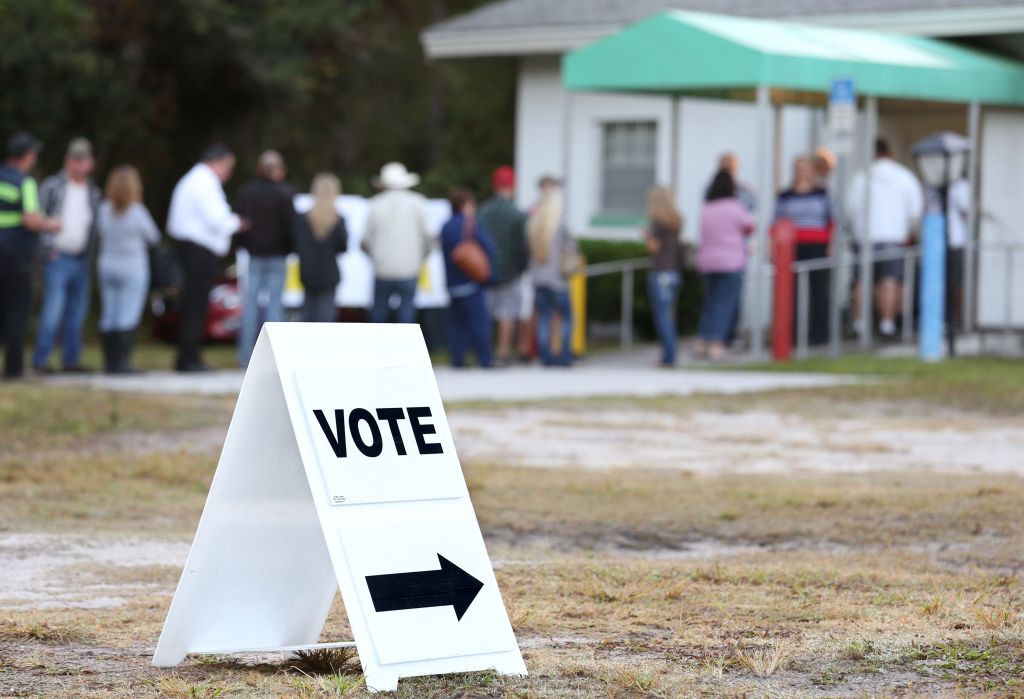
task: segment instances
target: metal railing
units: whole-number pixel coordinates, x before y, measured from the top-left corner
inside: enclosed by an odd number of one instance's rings
[[[631,350],[634,340],[633,326],[634,316],[634,299],[635,277],[637,271],[649,269],[652,264],[650,258],[635,258],[623,260],[617,260],[592,264],[588,264],[584,271],[586,279],[613,274],[622,274],[620,297],[620,346],[623,351]]]
[[[794,261],[792,268],[795,278],[796,310],[795,357],[806,358],[810,353],[810,274],[816,271],[829,271],[830,277],[829,351],[832,356],[839,356],[843,350],[842,310],[845,291],[844,282],[853,279],[861,261],[856,253],[852,255],[845,245],[839,245],[834,256],[810,260]],[[621,273],[619,336],[621,349],[628,350],[634,346],[634,293],[636,272],[648,270],[652,265],[650,258],[634,258],[589,264],[583,273],[587,279]],[[872,253],[871,263],[901,260],[903,267],[901,340],[909,344],[915,337],[918,312],[917,274],[921,253],[920,247],[916,246]],[[982,254],[996,252],[1005,253],[1004,284],[1005,291],[1003,332],[1013,333],[1014,322],[1017,256],[1024,255],[1024,241],[984,241],[974,245],[974,260],[966,260],[964,264],[976,264]],[[760,279],[767,289],[773,288],[775,266],[766,262],[761,269]],[[965,289],[965,294],[977,304],[982,296],[976,288],[972,293]],[[976,310],[968,317],[977,318]],[[964,284],[969,279],[964,274]]]

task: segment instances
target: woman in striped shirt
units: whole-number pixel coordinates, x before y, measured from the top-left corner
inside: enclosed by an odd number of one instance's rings
[[[832,235],[834,226],[833,203],[826,189],[818,184],[813,165],[809,158],[801,157],[794,162],[793,185],[778,196],[774,220],[787,219],[794,225],[796,240],[795,260],[800,261],[830,257]],[[808,340],[811,345],[827,344],[829,337],[830,272],[826,270],[809,271],[809,321]]]

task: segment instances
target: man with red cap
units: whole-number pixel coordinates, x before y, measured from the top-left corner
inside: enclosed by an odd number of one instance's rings
[[[495,364],[499,366],[508,365],[516,323],[520,320],[523,300],[521,279],[528,266],[529,256],[525,230],[526,215],[514,205],[515,181],[515,171],[507,165],[496,169],[492,176],[493,196],[481,205],[478,215],[480,222],[490,233],[495,245],[493,284],[490,291],[490,309],[498,325],[498,342]],[[523,323],[519,321],[519,333],[525,332]]]

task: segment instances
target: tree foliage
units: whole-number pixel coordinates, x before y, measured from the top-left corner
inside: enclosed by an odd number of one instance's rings
[[[50,0],[45,2],[0,1],[0,80],[4,95],[0,103],[0,134],[28,128],[48,143],[40,169],[47,173],[59,167],[65,142],[80,134],[93,139],[101,173],[122,162],[134,163],[143,173],[149,203],[162,213],[174,182],[209,141],[224,140],[238,152],[242,174],[251,168],[260,150],[273,147],[285,153],[294,184],[302,189],[317,170],[338,172],[348,191],[368,193],[372,175],[388,160],[400,160],[425,175],[423,188],[435,195],[454,182],[482,187],[492,166],[511,160],[514,101],[514,63],[503,59],[427,62],[418,35],[430,23],[480,4],[480,0]]]

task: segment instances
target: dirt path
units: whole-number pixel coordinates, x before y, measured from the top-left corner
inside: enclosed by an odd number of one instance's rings
[[[585,413],[540,409],[515,409],[478,412],[455,409],[448,412],[460,457],[465,462],[541,467],[626,468],[663,468],[705,473],[861,472],[883,470],[922,469],[950,472],[1024,473],[1024,433],[1019,420],[970,415],[896,416],[866,411],[862,417],[795,415],[764,411],[668,414],[651,411],[601,411]]]

